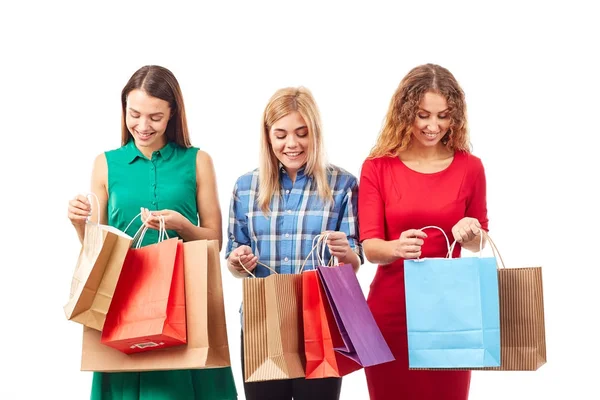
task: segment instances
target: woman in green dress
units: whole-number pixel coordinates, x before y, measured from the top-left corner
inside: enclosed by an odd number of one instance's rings
[[[169,236],[176,236],[185,241],[206,239],[222,241],[222,218],[218,198],[215,174],[211,158],[207,153],[191,146],[189,138],[183,98],[177,80],[169,70],[158,66],[145,66],[134,73],[122,91],[122,147],[100,154],[95,161],[92,174],[92,192],[98,197],[102,224],[108,224],[123,231],[133,219],[127,233],[135,232],[144,224],[150,228],[144,237],[142,246],[158,242],[159,219],[163,219]],[[238,399],[231,368],[215,369],[112,373],[94,373],[91,400],[151,400],[213,399],[223,400]],[[81,241],[85,233],[84,227],[87,216],[97,219],[97,211],[83,194],[69,201],[69,217]],[[134,218],[141,213],[141,218]]]

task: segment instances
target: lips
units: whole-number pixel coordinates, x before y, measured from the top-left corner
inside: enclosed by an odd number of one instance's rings
[[[435,139],[439,134],[439,132],[437,133],[422,132],[423,135],[427,138],[431,140]]]
[[[139,139],[143,140],[147,140],[154,135],[155,132],[144,133],[138,132],[140,131],[135,131]]]
[[[299,152],[288,152],[284,153],[288,158],[293,159],[297,158],[303,154],[303,152],[301,151]]]

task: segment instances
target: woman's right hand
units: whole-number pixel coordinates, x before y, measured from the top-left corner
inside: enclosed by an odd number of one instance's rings
[[[427,236],[427,234],[420,230],[414,229],[410,229],[401,233],[400,238],[392,242],[393,248],[393,256],[397,258],[410,259],[415,259],[421,257],[421,246],[424,244],[424,240]]]
[[[229,264],[232,269],[241,274],[247,274],[247,270],[251,272],[255,269],[257,265],[258,259],[252,252],[251,248],[246,245],[242,245],[233,250],[230,254],[228,258]],[[239,263],[243,263],[243,266]]]
[[[87,218],[91,216],[91,205],[89,201],[86,196],[82,195],[77,195],[73,199],[69,201],[68,210],[68,217],[73,225],[78,226],[82,226],[86,223]]]

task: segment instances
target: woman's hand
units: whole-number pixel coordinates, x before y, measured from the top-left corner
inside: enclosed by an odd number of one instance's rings
[[[326,243],[329,249],[331,256],[336,257],[340,262],[344,263],[353,250],[350,246],[347,238],[346,233],[338,231],[326,231],[321,234],[326,237]]]
[[[452,233],[454,238],[457,242],[461,244],[473,241],[474,239],[479,237],[481,230],[481,226],[478,220],[474,218],[470,217],[464,217],[457,223],[456,223],[452,229]]]
[[[150,211],[146,208],[141,208],[141,215],[142,221],[147,228],[160,230],[160,220],[163,219],[164,223],[164,230],[172,230],[179,232],[189,221],[182,215],[178,212],[171,210]]]
[[[228,261],[229,269],[238,273],[247,275],[248,271],[251,272],[256,268],[258,261],[258,257],[253,254],[251,248],[246,245],[242,245],[233,250],[228,257]]]
[[[421,247],[424,243],[423,239],[427,238],[427,234],[420,230],[414,229],[410,229],[401,233],[400,238],[392,242],[392,250],[394,258],[413,259],[419,258],[422,254]]]
[[[68,217],[73,225],[77,226],[81,226],[85,225],[86,220],[91,216],[92,212],[90,203],[86,196],[82,195],[77,195],[73,199],[69,201],[68,208]]]

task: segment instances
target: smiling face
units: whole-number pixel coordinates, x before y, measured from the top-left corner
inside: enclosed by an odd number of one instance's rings
[[[310,142],[308,127],[299,112],[294,111],[276,121],[271,127],[269,134],[269,139],[272,150],[276,157],[283,165],[289,176],[294,180],[299,169],[305,165],[307,161]]]
[[[145,149],[150,152],[158,150],[166,144],[167,140],[165,133],[169,120],[171,110],[167,101],[154,97],[150,96],[145,92],[139,89],[134,89],[127,95],[126,116],[126,124],[127,128],[133,137],[138,148],[145,153]]]
[[[428,147],[434,147],[438,145],[449,129],[451,120],[447,102],[443,96],[437,93],[431,92],[426,92],[418,106],[417,114],[414,121],[412,132],[414,140],[413,145]]]

